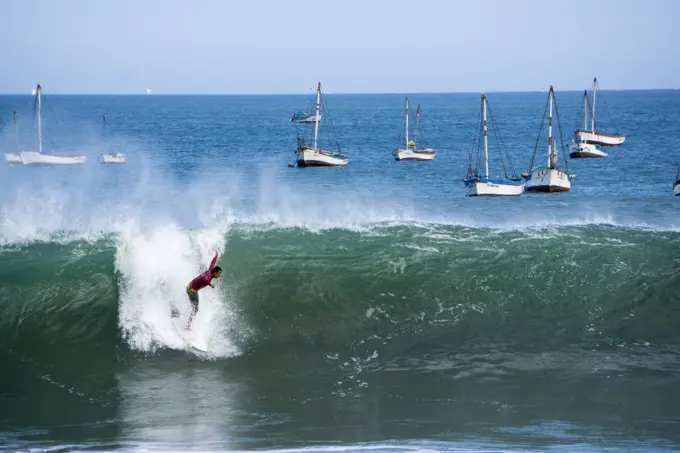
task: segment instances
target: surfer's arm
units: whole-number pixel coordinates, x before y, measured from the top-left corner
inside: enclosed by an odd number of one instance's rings
[[[218,258],[218,254],[217,251],[213,259],[212,260],[208,270],[211,272],[215,265]]]

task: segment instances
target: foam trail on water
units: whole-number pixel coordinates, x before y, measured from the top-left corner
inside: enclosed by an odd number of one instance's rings
[[[180,334],[178,326],[186,323],[191,309],[186,292],[187,283],[198,274],[206,270],[216,250],[222,251],[224,232],[214,229],[187,231],[170,225],[146,233],[135,226],[120,233],[117,238],[115,265],[122,277],[119,306],[119,325],[125,340],[132,349],[151,353],[159,348],[189,349]],[[207,343],[210,355],[217,357],[233,356],[239,352],[227,335],[233,322],[224,299],[226,281],[222,279],[215,281],[216,289],[208,288],[201,291],[199,311],[191,327]],[[173,305],[181,312],[179,319],[170,318],[170,312]]]

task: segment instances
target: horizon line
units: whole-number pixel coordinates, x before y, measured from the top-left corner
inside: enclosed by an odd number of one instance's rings
[[[151,94],[143,92],[117,93],[62,93],[48,92],[47,95],[70,96],[295,96],[308,95],[316,91],[289,93],[161,93],[154,93],[152,89]],[[411,94],[415,95],[424,94],[472,94],[489,93],[502,94],[513,93],[517,94],[528,93],[547,93],[548,89],[540,90],[498,90],[476,91],[411,91],[377,92],[324,92],[325,95],[398,95]],[[624,89],[601,89],[597,91],[607,92],[650,91],[675,91],[680,90],[680,88],[628,88]],[[0,92],[0,96],[35,96],[31,93],[6,92]],[[587,91],[579,89],[570,89],[560,90],[556,89],[555,91],[569,93]]]

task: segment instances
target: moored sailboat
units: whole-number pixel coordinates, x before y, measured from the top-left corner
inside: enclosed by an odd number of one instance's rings
[[[553,136],[553,106],[554,104],[560,132],[560,142],[562,137],[557,106],[554,97],[554,91],[552,86],[550,86],[547,109],[549,117],[548,134],[548,165],[545,167],[534,167],[536,154],[540,137],[540,129],[536,143],[528,172],[521,175],[526,179],[525,187],[525,191],[546,192],[562,192],[570,190],[572,176],[568,174],[565,161],[565,170],[561,170],[557,165],[557,140]],[[543,120],[541,126],[541,131],[545,120],[546,112],[544,111]]]
[[[396,161],[407,160],[413,160],[422,161],[433,160],[435,157],[435,151],[431,148],[418,148],[416,141],[418,137],[418,132],[421,110],[419,104],[417,108],[416,119],[416,126],[414,135],[410,141],[409,138],[409,102],[408,97],[406,97],[405,104],[405,122],[404,140],[392,153]]]
[[[44,165],[48,166],[57,165],[75,165],[84,164],[86,160],[86,156],[80,154],[70,153],[59,153],[43,152],[42,124],[41,119],[41,87],[39,83],[35,90],[36,97],[38,132],[38,151],[22,151],[19,155],[23,165],[40,166]]]
[[[503,177],[493,177],[489,175],[489,160],[488,143],[487,120],[487,98],[485,94],[482,94],[481,102],[482,118],[481,128],[478,127],[473,144],[473,148],[469,154],[468,172],[464,181],[465,186],[470,189],[469,196],[518,196],[522,194],[524,190],[524,181],[515,174],[513,169],[513,177],[509,178],[506,169],[505,163],[498,139],[498,130],[492,117],[492,123],[499,149],[499,154],[504,175]],[[477,158],[477,162],[474,169],[472,161],[475,144],[483,146],[484,166],[484,174],[480,174],[479,165],[482,154],[482,150],[478,148]],[[481,134],[484,139],[478,140]]]
[[[296,160],[297,166],[301,167],[316,166],[343,166],[347,164],[349,160],[347,156],[340,152],[339,144],[336,142],[337,151],[325,150],[319,147],[319,124],[321,116],[321,105],[322,101],[321,86],[320,81],[317,86],[313,144],[311,147],[300,136],[298,130]],[[329,149],[333,143],[329,143]],[[324,111],[326,105],[324,101]]]
[[[610,135],[599,132],[596,130],[595,111],[598,83],[596,78],[593,79],[593,97],[591,111],[591,127],[589,131],[587,129],[587,103],[588,101],[587,92],[584,93],[584,125],[583,129],[575,131],[574,136],[575,145],[581,143],[603,146],[617,146],[623,144],[626,138],[624,135]],[[594,156],[598,158],[602,156]]]
[[[607,157],[608,155],[599,145],[582,140],[582,131],[576,130],[570,144],[570,158],[590,158]],[[584,105],[584,122],[583,131],[587,130],[588,114],[588,96],[587,91],[584,91],[583,101]]]

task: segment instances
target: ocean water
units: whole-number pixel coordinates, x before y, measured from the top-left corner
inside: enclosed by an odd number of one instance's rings
[[[479,116],[480,94],[410,94],[412,108],[421,103],[423,140],[439,152],[434,162],[395,162],[390,155],[402,131],[403,94],[327,95],[329,123],[351,162],[344,168],[289,168],[297,141],[291,113],[310,106],[311,96],[56,96],[46,86],[42,100],[45,149],[86,153],[88,164],[71,168],[0,167],[0,451],[409,451],[680,451],[680,225],[672,185],[680,160],[680,91],[598,91],[598,128],[629,137],[608,158],[567,160],[569,172],[576,175],[568,194],[528,194],[512,199],[467,198],[463,182]],[[516,174],[529,169],[548,93],[488,93],[489,104]],[[187,282],[207,266],[216,249],[224,272],[215,289],[204,289],[195,327],[208,341],[208,353],[188,349],[169,318],[171,304],[188,317]],[[0,96],[0,153],[36,147],[31,96]],[[555,89],[564,144],[581,121],[582,93]],[[100,166],[96,155],[111,151],[126,152],[129,161],[123,166]],[[547,161],[545,129],[535,158]],[[491,173],[500,174],[499,160],[492,146]],[[108,115],[108,129],[104,136],[101,115]]]

